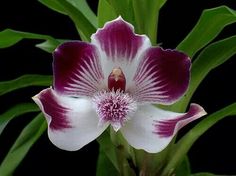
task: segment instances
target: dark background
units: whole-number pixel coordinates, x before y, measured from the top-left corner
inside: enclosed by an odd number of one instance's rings
[[[37,175],[64,175],[63,172],[67,175],[95,175],[96,161],[98,150],[98,144],[94,141],[82,149],[76,152],[68,152],[60,150],[51,144],[46,133],[36,143],[25,158],[16,171],[14,175],[18,176]],[[79,38],[72,22],[65,16],[52,11],[36,1],[28,1],[24,0],[20,1],[2,1],[0,5],[0,31],[6,28],[10,28],[18,30],[51,35],[56,38],[75,39]],[[236,116],[226,118],[213,127],[196,142],[190,150],[189,155],[193,172],[207,171],[219,174],[236,174],[236,146],[235,142],[236,126]],[[169,0],[161,11],[159,26],[159,36],[158,40],[164,48],[175,48],[178,43],[185,37],[197,21],[203,9],[210,8],[225,4],[236,10],[236,4],[235,0],[200,0],[196,1],[192,0]],[[40,40],[23,40],[14,46],[4,49],[0,49],[0,81],[13,79],[19,76],[27,73],[42,74],[52,74],[51,64],[52,60],[51,55],[34,47]],[[235,85],[236,65],[236,55],[223,65],[210,73],[200,86],[193,98],[192,102],[199,103],[210,113],[236,101]],[[20,132],[23,128],[35,115],[34,113],[14,119],[0,137],[0,162]],[[32,101],[31,97],[44,88],[41,87],[32,87],[13,92],[0,97],[0,114],[16,103]],[[225,28],[217,39],[219,39],[236,34],[236,24]],[[96,1],[89,0],[89,2],[96,12]],[[180,134],[184,133],[197,122],[182,130]]]

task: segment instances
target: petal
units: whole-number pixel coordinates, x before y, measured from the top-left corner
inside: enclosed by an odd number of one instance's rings
[[[162,104],[171,104],[175,102],[184,94],[187,89],[189,82],[191,61],[190,61],[189,57],[182,53],[174,50],[164,50],[161,48],[150,48],[143,55],[133,79],[134,83],[133,87],[128,88],[127,92],[128,91],[132,93],[136,97],[138,102],[146,102]]]
[[[53,64],[54,72],[54,89],[59,93],[68,95],[76,97],[83,96],[92,96],[97,90],[102,89],[103,83],[102,83],[104,78],[100,63],[99,57],[97,53],[97,50],[95,46],[84,42],[74,41],[72,42],[67,42],[61,45],[55,50],[54,55],[54,60]]]
[[[92,101],[82,98],[73,98],[62,96],[57,94],[53,89],[49,88],[42,91],[37,95],[33,98],[40,108],[44,114],[48,123],[48,133],[49,137],[53,144],[62,149],[72,151],[77,150],[95,139],[106,129],[107,125],[102,126],[98,126],[99,120],[96,114],[94,109],[92,107]]]
[[[186,113],[178,113],[167,111],[165,111],[150,105],[145,105],[140,108],[131,120],[127,122],[121,130],[122,133],[130,145],[137,149],[142,149],[146,151],[151,153],[155,153],[159,152],[165,148],[170,142],[175,135],[181,128],[189,123],[194,120],[206,114],[206,113],[202,107],[196,104],[191,104],[189,111]]]
[[[103,28],[99,29],[96,33],[91,36],[91,42],[96,45],[100,52],[102,58],[101,62],[105,77],[107,78],[111,72],[112,69],[116,67],[120,67],[124,73],[127,81],[131,80],[130,77],[132,78],[134,74],[136,69],[138,56],[146,49],[150,47],[151,45],[150,41],[147,36],[143,35],[139,35],[135,34],[133,26],[125,21],[120,17],[112,21],[105,24]],[[134,63],[134,69],[131,67]]]

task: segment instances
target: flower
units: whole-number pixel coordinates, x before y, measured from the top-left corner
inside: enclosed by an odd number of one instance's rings
[[[44,114],[48,123],[48,134],[51,141],[59,148],[72,151],[77,150],[81,148],[98,137],[109,125],[116,131],[120,131],[123,136],[131,146],[137,149],[143,149],[148,152],[152,153],[159,152],[167,146],[178,130],[190,122],[206,114],[203,108],[196,104],[191,104],[188,113],[178,113],[166,111],[151,104],[161,104],[168,105],[174,103],[186,92],[189,81],[191,63],[189,57],[183,53],[173,50],[165,50],[159,47],[152,47],[149,38],[144,35],[138,35],[134,33],[133,26],[125,21],[120,16],[116,19],[106,23],[104,27],[91,36],[91,43],[76,41],[67,42],[59,46],[53,54],[54,58],[53,64],[54,82],[52,87],[43,90],[33,98]]]

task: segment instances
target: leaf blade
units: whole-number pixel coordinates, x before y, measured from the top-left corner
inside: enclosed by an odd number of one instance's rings
[[[84,16],[84,14],[71,4],[67,1],[63,0],[57,0],[58,3],[62,6],[69,17],[71,18],[75,25],[79,33],[81,38],[85,41],[90,41],[90,37],[96,30],[96,26],[92,26],[94,25]]]
[[[233,23],[236,22],[236,12],[226,6],[220,6],[215,8],[204,10],[197,23],[191,31],[185,38],[177,47],[177,49],[183,51],[189,55],[191,57],[193,57],[195,53],[205,46],[211,41],[221,32],[224,27]]]
[[[98,25],[98,23],[97,17],[94,13],[89,6],[86,0],[66,0],[69,2],[77,8],[90,22],[96,29]]]
[[[97,138],[98,144],[99,142],[100,150],[104,152],[106,156],[111,162],[118,172],[119,170],[119,164],[117,162],[116,153],[114,145],[111,141],[109,133],[106,131],[104,131],[102,135]]]
[[[0,96],[7,93],[18,89],[27,87],[32,86],[48,86],[52,84],[52,76],[46,75],[42,75],[30,74],[28,75],[24,75],[12,80],[8,81],[6,81],[0,82]]]
[[[187,155],[185,155],[183,160],[179,166],[177,167],[176,172],[175,171],[176,176],[184,176],[182,175],[186,176],[190,176],[191,174],[190,163]]]
[[[37,34],[33,33],[18,31],[10,29],[6,29],[0,32],[0,48],[4,48],[9,47],[15,44],[24,39],[39,39],[47,41],[55,45],[55,49],[60,43],[60,42],[52,37],[48,35]]]
[[[207,172],[200,172],[202,173],[196,173],[190,175],[192,176],[216,176],[215,174]],[[218,176],[220,176],[220,175],[216,175]],[[223,176],[223,175],[222,174],[222,176]]]
[[[11,120],[16,117],[17,117],[26,113],[35,112],[39,111],[39,108],[35,105],[37,104],[29,103],[21,103],[23,104],[19,104],[12,107],[2,114],[0,116],[0,136],[2,132],[7,125],[10,121]]]
[[[88,5],[86,0],[65,0],[72,5],[84,15],[90,22],[95,27],[97,27],[97,18],[93,11],[92,11]],[[59,1],[51,0],[37,0],[41,3],[51,9],[57,12],[65,15],[69,15],[67,11],[63,6],[63,5],[58,2]]]
[[[113,20],[114,19],[118,16],[115,11],[115,10],[110,4],[107,0],[100,0],[98,6],[98,27],[103,27],[106,22],[109,21]]]
[[[153,45],[154,45],[158,42],[156,42],[157,34],[158,18],[161,7],[165,4],[166,0],[145,0],[147,1],[139,0],[132,0],[133,7],[135,20],[137,25],[137,32],[140,34],[146,34],[150,39]]]
[[[39,114],[24,128],[15,142],[6,156],[2,162],[0,166],[0,175],[12,175],[14,171],[23,159],[28,152],[29,150],[32,146],[39,138],[45,130],[46,128],[46,123],[44,119],[42,114]]]
[[[96,176],[111,176],[109,175],[118,176],[119,174],[117,170],[116,170],[114,166],[111,162],[107,157],[107,156],[104,152],[104,151],[100,149],[97,163]]]

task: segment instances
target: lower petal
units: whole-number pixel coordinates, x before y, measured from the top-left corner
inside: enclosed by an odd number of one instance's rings
[[[53,89],[49,88],[42,91],[37,95],[33,98],[40,108],[44,114],[48,123],[48,133],[49,137],[53,144],[62,149],[72,151],[77,150],[81,148],[98,137],[106,128],[106,125],[102,126],[98,126],[99,119],[98,118],[95,111],[92,107],[92,102],[87,99],[78,98],[74,98],[58,95]]]
[[[150,153],[156,153],[162,151],[170,142],[175,135],[182,127],[206,114],[206,113],[202,107],[196,104],[191,104],[189,111],[186,113],[178,113],[162,110],[151,105],[146,105],[141,107],[133,118],[129,120],[126,124],[121,130],[122,133],[130,145],[137,149],[142,149]]]

